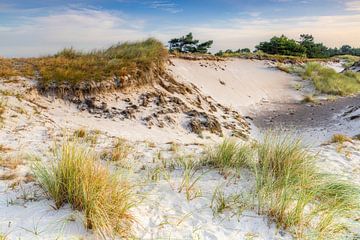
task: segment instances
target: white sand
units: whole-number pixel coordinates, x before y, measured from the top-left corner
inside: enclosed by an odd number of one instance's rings
[[[191,82],[200,88],[205,94],[209,95],[221,103],[234,108],[243,112],[246,111],[249,106],[261,103],[263,101],[285,101],[299,99],[298,95],[293,86],[295,77],[269,67],[266,61],[235,59],[217,62],[213,61],[190,61],[179,59],[172,59],[174,66],[170,66],[171,71],[178,80]],[[221,80],[225,85],[221,84]]]

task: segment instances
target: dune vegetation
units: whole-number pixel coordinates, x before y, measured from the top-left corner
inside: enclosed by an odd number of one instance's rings
[[[7,59],[2,57],[0,60],[0,77],[22,76],[29,77],[36,77],[42,87],[47,87],[54,85],[67,84],[74,86],[85,83],[98,82],[109,80],[111,78],[119,78],[125,76],[130,76],[137,80],[144,78],[152,71],[162,66],[167,56],[167,52],[162,43],[155,39],[150,38],[144,41],[138,42],[128,42],[114,45],[106,49],[87,52],[78,51],[73,48],[66,48],[54,55],[36,58]],[[127,84],[126,82],[121,84]]]
[[[342,96],[354,94],[360,92],[360,74],[348,71],[342,73],[338,73],[333,69],[325,67],[318,63],[307,63],[304,68],[303,73],[302,71],[301,75],[303,79],[311,79],[314,83],[316,89],[323,93],[331,94],[336,95],[342,95]]]
[[[267,215],[282,227],[287,229],[300,239],[326,239],[347,236],[351,220],[360,216],[360,187],[334,176],[321,173],[315,165],[316,157],[308,152],[303,146],[300,140],[289,136],[283,136],[272,133],[268,133],[261,142],[254,144],[237,144],[230,140],[226,140],[208,154],[209,162],[220,169],[233,168],[237,172],[245,168],[251,170],[255,176],[256,182],[253,207],[261,214]]]
[[[48,166],[46,163],[34,165],[34,173],[41,186],[50,197],[54,200],[56,208],[61,208],[64,204],[68,203],[75,209],[83,212],[84,216],[84,224],[86,228],[91,229],[103,237],[128,236],[131,234],[131,226],[134,220],[130,210],[133,205],[133,200],[131,186],[124,181],[120,181],[117,176],[113,174],[106,167],[102,166],[98,156],[88,148],[80,144],[75,140],[72,142],[66,142],[60,147],[55,150],[55,161]]]

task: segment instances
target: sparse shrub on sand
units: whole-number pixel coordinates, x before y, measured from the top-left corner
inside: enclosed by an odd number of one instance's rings
[[[0,126],[2,125],[4,120],[4,116],[3,116],[6,110],[6,105],[7,105],[6,101],[2,98],[0,98]]]
[[[92,144],[96,144],[97,143],[98,135],[99,134],[96,130],[94,131],[88,131],[84,128],[78,128],[80,129],[76,129],[73,134],[74,138],[83,140],[84,141]]]
[[[317,101],[314,97],[313,95],[306,95],[301,102],[304,103],[317,103]]]
[[[353,140],[349,137],[343,134],[334,134],[332,137],[331,142],[334,143],[338,143],[342,144],[346,142],[353,142]]]
[[[55,161],[49,165],[40,163],[35,165],[33,169],[36,177],[41,186],[54,201],[57,209],[68,203],[75,209],[83,212],[84,216],[84,224],[89,229],[93,229],[95,232],[104,237],[127,236],[131,233],[131,226],[134,220],[130,210],[134,203],[131,188],[129,184],[120,180],[105,167],[101,165],[97,155],[89,149],[76,142],[66,142],[55,151]]]
[[[132,146],[125,140],[127,139],[120,138],[116,138],[116,139],[113,146],[109,149],[102,152],[101,157],[103,159],[108,160],[120,165],[125,168],[129,168],[130,167],[128,162],[126,161],[130,153],[134,150]]]
[[[201,196],[201,191],[196,186],[196,184],[201,178],[205,173],[199,173],[200,168],[203,162],[195,160],[192,156],[185,156],[183,157],[179,157],[176,161],[177,165],[181,167],[183,171],[183,173],[182,180],[178,189],[179,193],[183,191],[185,191],[186,197],[188,201],[189,201]]]
[[[325,67],[318,63],[307,63],[301,76],[305,79],[311,79],[314,83],[316,89],[323,93],[338,95],[342,95],[343,96],[348,95],[355,94],[360,92],[360,74],[348,71],[344,73],[338,73],[333,69]]]

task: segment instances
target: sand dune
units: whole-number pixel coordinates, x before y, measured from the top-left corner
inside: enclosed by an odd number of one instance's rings
[[[298,95],[293,86],[295,77],[280,71],[273,69],[268,66],[266,61],[256,61],[240,59],[235,59],[224,61],[190,61],[179,59],[171,59],[173,64],[169,67],[173,74],[178,80],[190,82],[199,87],[205,94],[209,95],[221,103],[230,106],[242,112],[246,111],[248,107],[263,101],[285,101],[297,99]]]

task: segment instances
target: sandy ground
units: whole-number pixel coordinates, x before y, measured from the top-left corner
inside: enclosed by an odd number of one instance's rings
[[[200,177],[192,191],[196,195],[192,200],[187,199],[184,190],[179,191],[179,187],[184,175],[184,171],[180,164],[170,171],[160,171],[165,164],[172,164],[178,157],[187,155],[199,157],[206,147],[220,141],[220,137],[210,133],[200,137],[181,126],[171,128],[147,127],[140,121],[99,118],[85,111],[79,111],[74,105],[37,95],[35,101],[28,101],[29,94],[22,88],[22,84],[2,83],[0,87],[1,97],[6,100],[6,111],[4,115],[4,123],[0,131],[0,145],[9,149],[1,153],[2,158],[12,161],[21,160],[15,167],[0,166],[0,176],[7,174],[14,175],[9,180],[0,180],[0,232],[6,235],[8,239],[96,239],[91,231],[85,229],[82,223],[82,214],[73,210],[68,206],[55,210],[52,202],[32,179],[30,166],[35,160],[53,161],[50,151],[55,141],[62,141],[64,133],[71,133],[78,128],[85,128],[89,131],[96,130],[96,145],[89,145],[96,151],[100,152],[111,147],[116,136],[126,138],[133,151],[125,162],[113,167],[120,171],[135,185],[139,204],[132,210],[138,222],[133,227],[134,236],[140,239],[265,239],[292,239],[291,235],[279,228],[268,217],[260,215],[253,209],[237,205],[217,215],[212,199],[217,188],[228,197],[237,195],[244,198],[248,197],[254,185],[254,177],[245,170],[240,173],[240,177],[226,178],[216,170],[203,168],[195,172],[195,177]],[[317,126],[330,127],[325,124],[332,121],[332,127],[339,125],[339,131],[349,128],[345,133],[358,134],[360,120],[356,118],[350,122],[346,119],[357,116],[359,110],[348,111],[350,106],[356,106],[359,102],[359,98],[344,98],[332,103],[314,106],[297,104],[303,93],[294,90],[295,78],[269,67],[266,62],[242,60],[234,60],[223,62],[195,61],[195,62],[173,59],[173,64],[170,68],[177,79],[197,85],[206,95],[212,96],[217,102],[249,114],[260,129],[265,129],[282,124],[292,130],[294,125],[308,127],[320,135],[325,131]],[[318,165],[325,171],[340,174],[360,185],[360,141],[355,141],[343,144],[323,144],[333,132],[329,132],[322,138],[317,139],[316,145],[309,150],[319,155]],[[299,133],[305,129],[300,127]]]
[[[334,134],[344,134],[350,136],[354,136],[360,134],[360,96],[355,97],[346,97],[335,100],[322,101],[318,104],[290,103],[271,103],[265,104],[259,108],[252,110],[253,115],[251,114],[254,124],[259,128],[263,130],[270,129],[275,129],[279,128],[293,133],[304,138],[309,145],[318,145],[331,139]]]
[[[192,83],[199,87],[204,93],[211,96],[216,100],[228,106],[231,106],[242,113],[245,114],[249,106],[252,106],[271,101],[292,101],[300,98],[299,94],[295,91],[293,86],[295,82],[296,77],[290,75],[269,67],[266,61],[235,59],[217,62],[213,61],[190,61],[179,59],[172,59],[172,64],[170,68],[176,78],[181,81],[187,81]]]

